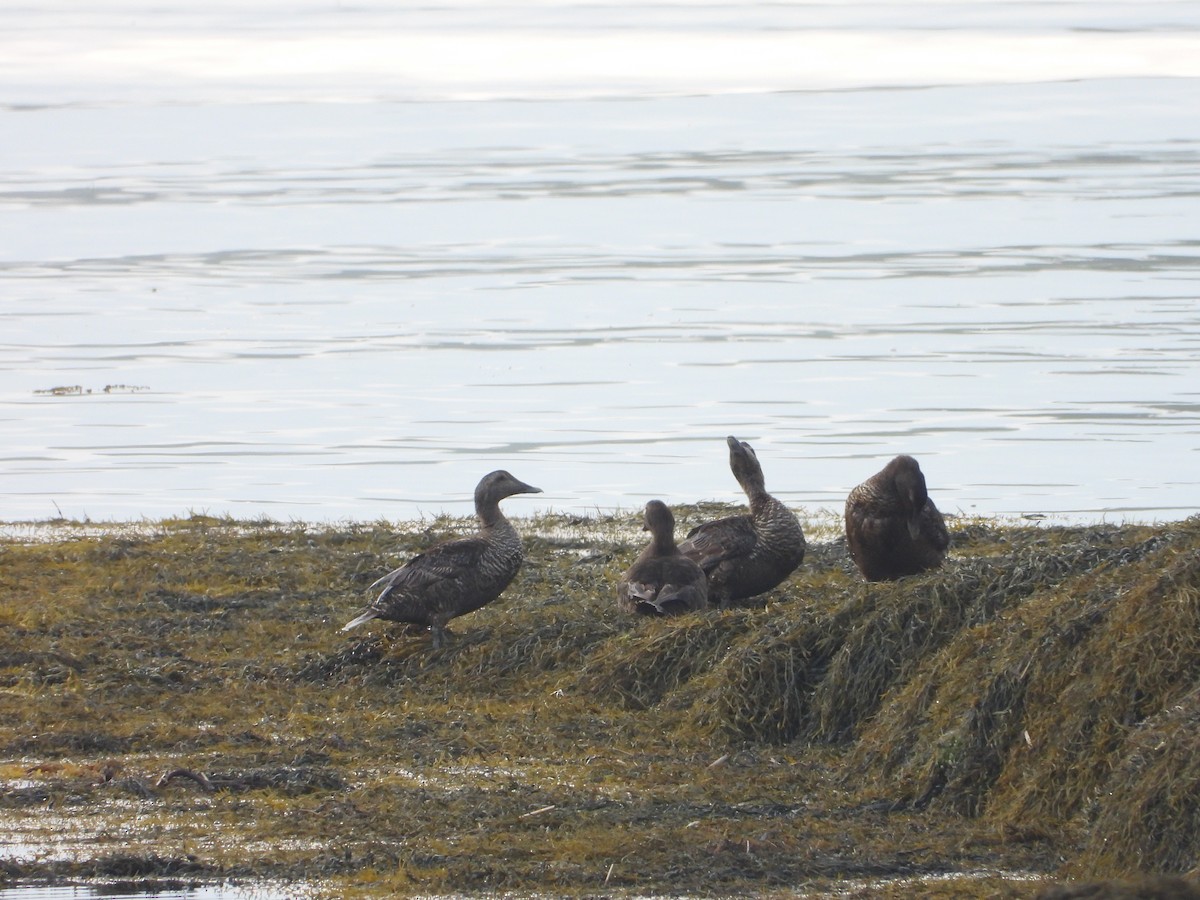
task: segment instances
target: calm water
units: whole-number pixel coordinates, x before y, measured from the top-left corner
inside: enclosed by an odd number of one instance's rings
[[[0,519],[134,519],[199,512],[317,521],[466,513],[478,477],[503,466],[546,492],[509,501],[510,512],[634,509],[653,496],[676,502],[740,497],[726,464],[725,434],[753,442],[774,492],[798,508],[838,508],[850,488],[899,451],[919,456],[938,504],[950,513],[1049,514],[1066,519],[1176,519],[1200,510],[1200,3],[602,4],[449,2],[396,11],[383,2],[211,2],[165,12],[148,3],[105,1],[0,11]]]

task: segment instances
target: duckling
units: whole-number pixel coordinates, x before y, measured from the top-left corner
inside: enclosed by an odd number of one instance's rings
[[[916,460],[909,455],[898,455],[880,471],[853,489],[848,496],[845,507],[845,525],[848,548],[853,560],[867,581],[893,580],[941,566],[951,541],[942,515],[928,496],[925,478]]]
[[[643,530],[651,533],[651,540],[634,563],[624,574],[618,586],[617,597],[619,607],[627,612],[664,616],[683,613],[707,607],[707,580],[704,572],[697,564],[680,553],[674,538],[674,517],[668,506],[659,500],[651,500],[645,505]]]
[[[376,599],[341,629],[346,631],[375,618],[430,627],[433,648],[442,647],[449,633],[445,626],[452,619],[485,606],[495,600],[515,577],[523,561],[521,541],[517,531],[500,510],[499,503],[503,498],[522,493],[541,493],[540,489],[520,481],[506,471],[498,470],[488,474],[479,483],[474,493],[475,510],[482,527],[472,536],[443,542],[416,556],[375,582],[370,589],[383,588]]]
[[[729,435],[730,469],[749,499],[749,514],[728,517],[703,524],[693,529],[679,548],[681,553],[698,563],[707,574],[710,600],[725,609],[732,602],[758,595],[782,583],[801,563],[805,555],[806,543],[799,520],[783,503],[767,493],[761,466],[753,449],[749,444]]]

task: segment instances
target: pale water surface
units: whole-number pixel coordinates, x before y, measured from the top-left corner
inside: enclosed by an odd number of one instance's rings
[[[479,476],[501,466],[546,491],[507,502],[511,513],[634,509],[653,496],[676,502],[740,497],[726,464],[727,433],[754,443],[773,492],[798,508],[838,508],[848,490],[899,451],[919,456],[938,504],[949,513],[1046,514],[1070,520],[1179,518],[1200,511],[1200,4],[1184,2],[669,3],[455,2],[392,9],[387,2],[213,2],[164,8],[131,0],[0,10],[0,519],[134,519],[198,512],[320,521],[466,513]]]

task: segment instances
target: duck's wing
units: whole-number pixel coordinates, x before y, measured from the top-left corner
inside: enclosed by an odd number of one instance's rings
[[[899,506],[890,502],[888,497],[871,479],[855,487],[847,497],[845,516],[847,535],[850,540],[874,545],[891,542],[891,535],[903,527],[907,520]]]
[[[418,592],[425,591],[436,585],[461,579],[476,570],[488,546],[487,542],[481,538],[471,537],[446,542],[438,545],[412,558],[402,566],[388,573],[371,585],[370,590],[380,589],[377,604],[393,592]]]
[[[847,535],[849,540],[872,546],[886,545],[894,542],[893,538],[905,529],[905,519],[897,517],[875,516],[864,510],[859,510],[851,517],[847,518]]]
[[[660,588],[660,584],[648,582],[628,581],[625,585],[627,596],[637,601],[653,601],[656,597]]]
[[[672,584],[665,584],[660,587],[656,585],[634,585],[630,584],[630,597],[634,599],[635,611],[647,615],[670,616],[701,608],[705,605],[705,595],[692,585],[679,586]]]
[[[921,512],[920,521],[920,531],[922,536],[934,550],[943,553],[950,547],[950,536],[943,517],[932,501],[928,500]]]
[[[704,608],[707,604],[707,595],[702,585],[688,584],[665,584],[658,593],[655,605],[663,614],[671,615]]]
[[[681,553],[699,564],[706,572],[727,560],[745,557],[752,552],[759,539],[749,516],[734,516],[703,524],[691,530],[679,547]]]

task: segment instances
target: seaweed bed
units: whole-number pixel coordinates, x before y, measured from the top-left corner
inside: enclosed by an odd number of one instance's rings
[[[1200,849],[1200,517],[1172,524],[1071,527],[956,520],[952,557],[942,570],[891,584],[865,585],[830,527],[791,579],[754,606],[653,621],[624,617],[614,606],[615,581],[642,543],[636,515],[580,519],[554,515],[522,520],[528,563],[500,602],[456,621],[447,648],[383,622],[340,634],[375,578],[407,556],[470,525],[459,520],[314,526],[195,517],[125,526],[65,522],[0,528],[0,883],[282,883],[311,895],[353,897],[510,892],[517,895],[633,896],[1193,896]],[[710,506],[676,509],[681,530],[714,512]]]

